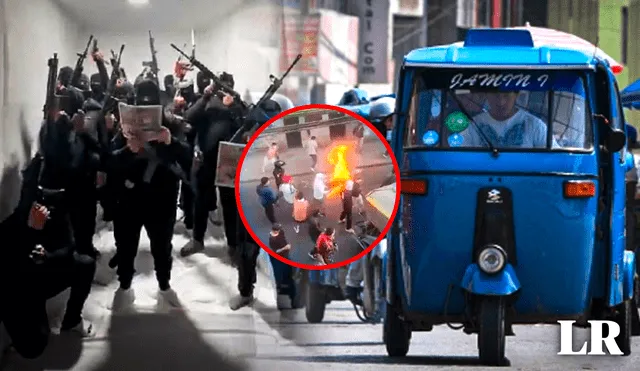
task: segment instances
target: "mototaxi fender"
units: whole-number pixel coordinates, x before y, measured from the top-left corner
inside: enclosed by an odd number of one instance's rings
[[[501,272],[494,274],[488,274],[482,271],[476,263],[472,263],[467,267],[461,283],[462,288],[469,292],[477,295],[492,296],[508,296],[518,291],[521,286],[514,269],[511,264],[507,264]]]
[[[623,260],[623,297],[625,300],[633,298],[634,294],[634,282],[636,271],[636,261],[635,252],[626,250],[624,253]]]

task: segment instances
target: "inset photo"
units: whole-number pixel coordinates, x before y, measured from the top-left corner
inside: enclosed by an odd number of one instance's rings
[[[393,154],[381,119],[369,121],[349,110],[331,105],[305,105],[285,111],[257,130],[245,148],[238,165],[236,180],[236,195],[242,219],[247,229],[261,247],[270,254],[273,264],[277,260],[302,269],[320,270],[341,267],[364,256],[387,235],[399,202],[399,195],[396,191],[399,174],[398,164]],[[391,116],[382,119],[389,123]]]

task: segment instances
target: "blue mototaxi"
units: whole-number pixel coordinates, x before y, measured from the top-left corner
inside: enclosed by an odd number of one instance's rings
[[[631,336],[637,336],[637,311],[634,301],[635,253],[625,249],[625,173],[630,167],[625,147],[624,120],[616,80],[607,62],[579,50],[534,44],[528,29],[471,29],[463,43],[414,50],[405,57],[399,77],[395,123],[392,145],[401,170],[401,203],[388,238],[386,285],[387,307],[382,336],[389,356],[406,356],[413,331],[429,331],[440,324],[478,334],[479,357],[485,365],[500,365],[504,362],[506,335],[513,335],[512,324],[555,323],[559,320],[575,320],[578,326],[588,327],[588,320],[601,319],[616,321],[622,330],[615,339],[625,356],[631,353]]]

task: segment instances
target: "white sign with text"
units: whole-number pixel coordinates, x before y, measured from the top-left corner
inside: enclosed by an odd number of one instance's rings
[[[585,341],[578,351],[574,351],[573,346],[573,324],[577,321],[571,320],[562,320],[557,322],[560,324],[560,351],[556,354],[561,355],[624,355],[614,339],[621,333],[620,327],[616,322],[601,320],[589,320],[591,334],[589,343]],[[608,325],[608,335],[603,338],[603,329]],[[603,345],[607,348],[608,354],[604,350]]]
[[[358,83],[363,84],[389,84],[389,30],[391,21],[390,14],[390,0],[359,0],[352,3],[354,15],[359,17],[360,28],[359,37],[358,70]]]

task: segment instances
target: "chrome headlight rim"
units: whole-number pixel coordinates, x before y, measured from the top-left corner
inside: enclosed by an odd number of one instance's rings
[[[507,261],[507,257],[506,253],[503,248],[498,245],[492,244],[485,246],[481,249],[477,259],[477,263],[479,267],[484,273],[489,274],[494,274],[498,273],[503,270],[506,265]],[[497,259],[496,263],[490,265],[486,263],[488,258],[493,257]]]

